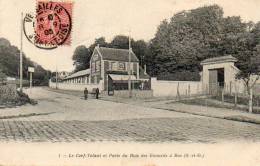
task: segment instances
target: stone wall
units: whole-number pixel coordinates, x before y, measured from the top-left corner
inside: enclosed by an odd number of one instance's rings
[[[201,81],[173,81],[157,80],[157,78],[151,78],[151,89],[153,90],[153,94],[155,97],[166,96],[177,96],[178,92],[180,96],[194,95],[198,95],[204,93],[202,83]]]
[[[153,97],[153,91],[151,90],[133,90],[131,91],[132,95],[132,98],[149,98]],[[115,97],[119,97],[128,98],[129,96],[129,91],[127,90],[116,90],[114,91],[114,95]]]
[[[89,90],[87,91],[91,91],[93,88],[97,88],[101,89],[101,84],[93,84],[77,83],[64,83],[58,82],[57,87],[58,89],[67,90],[83,91],[86,88]],[[54,82],[49,81],[49,87],[52,88],[56,88],[56,83]]]

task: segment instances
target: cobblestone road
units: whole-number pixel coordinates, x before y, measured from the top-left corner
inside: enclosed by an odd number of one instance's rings
[[[16,116],[19,118],[2,118],[0,121],[0,142],[66,142],[85,141],[89,142],[96,141],[128,141],[151,142],[169,142],[173,141],[184,142],[199,142],[208,143],[234,141],[247,141],[260,142],[260,125],[214,118],[204,117],[164,110],[112,102],[99,100],[83,100],[76,96],[65,94],[61,94],[42,89],[36,89],[33,93],[33,97],[39,101],[39,104],[35,106],[28,105],[16,108],[0,110],[0,116]],[[24,117],[18,117],[22,114],[32,114],[32,116]]]
[[[159,142],[171,141],[186,142],[195,142],[212,143],[222,141],[251,141],[255,142],[260,140],[260,126],[257,125],[211,118],[203,118],[194,117],[190,118],[163,118],[119,120],[105,121],[28,121],[17,121],[19,120],[12,121],[2,120],[0,123],[0,141],[3,142],[17,141],[28,142],[63,142],[86,141],[90,142],[93,141],[124,141]]]

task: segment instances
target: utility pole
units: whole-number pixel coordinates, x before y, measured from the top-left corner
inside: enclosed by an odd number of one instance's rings
[[[128,76],[129,76],[128,80],[128,84],[129,98],[133,97],[132,96],[131,89],[131,44],[130,31],[129,32],[129,52],[128,57],[129,55],[128,60],[129,58],[128,69]]]
[[[23,39],[23,13],[21,13],[21,28],[20,41],[21,39],[20,44],[20,70],[19,68],[20,74],[20,92],[22,92],[23,84],[22,86],[23,82],[23,58],[22,53]]]
[[[32,89],[32,72],[30,72],[30,89]]]
[[[30,92],[31,94],[32,86],[32,75],[35,70],[34,67],[28,67],[28,71],[30,75]]]

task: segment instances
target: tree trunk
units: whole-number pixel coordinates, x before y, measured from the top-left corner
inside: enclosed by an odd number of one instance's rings
[[[253,92],[251,87],[250,91],[249,100],[249,112],[252,113],[253,111]]]

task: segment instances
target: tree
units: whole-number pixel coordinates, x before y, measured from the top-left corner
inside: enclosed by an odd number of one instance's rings
[[[128,49],[129,47],[129,37],[127,36],[122,35],[119,35],[115,36],[111,42],[109,44],[110,47],[115,48],[124,49]],[[131,43],[133,43],[133,39],[131,39]]]
[[[236,56],[238,59],[238,63],[236,64],[240,71],[237,75],[237,78],[242,79],[247,87],[247,91],[249,94],[249,90],[254,86],[256,82],[259,78],[260,55],[260,43],[259,36],[260,28],[256,25],[253,29],[251,28],[252,24],[250,23],[251,24],[247,24],[247,31],[243,32],[236,36]]]
[[[246,31],[241,33],[236,36],[236,57],[238,58],[237,67],[239,68],[239,72],[236,76],[237,79],[239,79],[243,80],[245,86],[247,91],[248,97],[249,112],[252,112],[252,90],[254,87],[257,81],[260,77],[260,43],[259,36],[260,28],[259,23],[255,25],[250,22],[251,23],[246,24]]]
[[[147,57],[146,57],[148,54],[148,44],[143,40],[136,40],[138,41],[133,41],[132,45],[133,51],[136,55],[140,62],[140,65],[143,66],[145,65],[143,64],[146,64]]]
[[[218,42],[221,29],[221,21],[223,17],[223,9],[216,5],[201,7],[193,10],[187,11],[183,11],[176,14],[171,18],[169,22],[166,20],[163,21],[158,28],[155,37],[151,41],[151,46],[150,46],[154,61],[154,63],[150,69],[156,71],[152,71],[152,75],[157,75],[155,76],[164,75],[170,73],[177,73],[186,70],[199,73],[200,67],[200,61],[211,56],[210,50],[212,43]]]
[[[75,66],[75,70],[74,70],[75,72],[86,69],[87,68],[89,68],[89,63],[91,55],[89,49],[84,46],[85,45],[82,45],[78,46],[75,50],[72,58],[74,61],[73,65]]]
[[[103,47],[108,47],[108,43],[106,41],[104,37],[100,37],[96,39],[95,38],[95,42],[89,46],[89,49],[92,56],[94,49],[96,46]]]
[[[7,39],[1,38],[0,38],[0,70],[7,76],[14,77],[18,77],[19,75],[19,68],[20,54],[20,50],[15,46],[11,45],[11,44]],[[28,71],[27,71],[29,66],[34,67],[37,69],[34,74],[36,77],[33,78],[38,79],[38,83],[49,81],[47,77],[45,77],[47,71],[39,65],[27,58],[25,54],[23,52],[23,73],[24,79],[29,79]]]
[[[162,75],[172,75],[172,78],[168,77],[170,79],[186,80],[188,73],[196,73],[197,78],[191,76],[192,80],[199,80],[199,72],[201,68],[200,62],[207,58],[221,56],[228,54],[231,54],[239,59],[242,50],[241,43],[237,42],[241,34],[245,34],[253,25],[252,22],[246,23],[242,22],[240,17],[235,16],[223,18],[223,9],[217,5],[201,7],[188,11],[182,11],[174,15],[169,21],[165,20],[162,21],[158,28],[154,38],[150,42],[149,48],[150,53],[149,57],[152,61],[150,61],[148,68],[151,75],[160,77]],[[183,74],[183,70],[187,72],[187,74]]]

